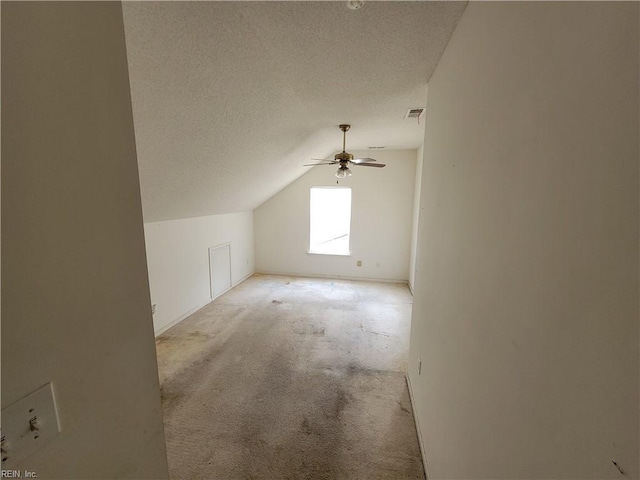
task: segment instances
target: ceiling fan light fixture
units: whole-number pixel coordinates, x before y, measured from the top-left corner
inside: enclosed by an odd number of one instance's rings
[[[351,176],[352,174],[351,170],[347,167],[346,166],[342,166],[336,171],[335,176],[338,178],[346,178]]]
[[[364,5],[364,1],[360,0],[348,0],[347,3],[347,7],[352,10],[357,10],[363,7]]]

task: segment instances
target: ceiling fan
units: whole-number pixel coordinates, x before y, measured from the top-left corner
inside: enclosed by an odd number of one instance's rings
[[[338,126],[343,133],[343,151],[335,155],[333,160],[323,160],[317,163],[303,165],[306,166],[329,165],[340,165],[335,174],[336,177],[341,178],[345,178],[353,175],[348,165],[375,167],[381,168],[385,166],[385,164],[377,163],[375,159],[371,158],[360,158],[354,159],[353,155],[345,151],[346,139],[346,132],[350,129],[350,125],[346,124],[342,124]]]

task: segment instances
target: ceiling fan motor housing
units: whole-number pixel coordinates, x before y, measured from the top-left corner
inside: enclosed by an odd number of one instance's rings
[[[343,162],[347,162],[353,160],[354,156],[351,154],[347,152],[344,151],[339,153],[334,156],[335,160],[336,161]]]

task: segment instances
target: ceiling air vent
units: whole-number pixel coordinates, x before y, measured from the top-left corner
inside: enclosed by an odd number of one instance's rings
[[[426,108],[419,107],[417,108],[412,108],[408,110],[404,118],[407,119],[419,119],[422,115],[425,109]]]

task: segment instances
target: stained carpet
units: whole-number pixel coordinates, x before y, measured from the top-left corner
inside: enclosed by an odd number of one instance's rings
[[[172,479],[423,479],[424,475],[405,377],[411,312],[411,296],[406,285],[260,275],[255,275],[157,338],[157,348],[170,474]]]

